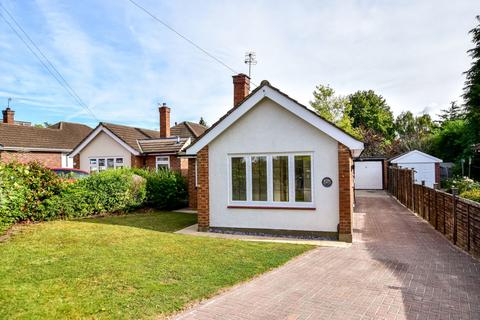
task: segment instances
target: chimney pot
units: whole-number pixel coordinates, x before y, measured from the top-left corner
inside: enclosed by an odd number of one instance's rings
[[[3,117],[3,123],[7,124],[11,124],[13,125],[15,123],[14,118],[15,111],[14,111],[9,107],[6,108],[6,109],[2,111]]]
[[[159,107],[160,121],[160,138],[166,138],[170,137],[170,108],[165,104],[167,103],[163,103],[161,107]]]
[[[250,92],[250,79],[247,75],[240,73],[240,74],[233,76],[234,92],[233,103],[234,101],[234,106],[237,106]]]

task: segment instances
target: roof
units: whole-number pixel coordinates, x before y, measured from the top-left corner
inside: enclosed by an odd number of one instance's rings
[[[142,152],[137,142],[139,140],[150,139],[154,139],[159,138],[159,131],[152,130],[120,125],[101,122],[100,125],[106,128],[121,140],[129,146],[134,149],[138,152]]]
[[[45,128],[30,126],[6,124],[0,124],[0,144],[7,150],[33,150],[58,151],[70,151],[92,131],[92,128],[82,124],[66,122],[60,122]]]
[[[171,135],[174,136],[179,136],[183,138],[185,138],[189,137],[195,139],[197,138],[204,133],[207,129],[207,127],[197,123],[184,121],[172,127],[171,128]]]
[[[122,125],[100,122],[98,126],[74,148],[70,155],[73,156],[77,154],[97,136],[100,132],[104,132],[130,152],[135,155],[139,155],[149,153],[176,153],[182,150],[185,146],[189,144],[194,134],[198,134],[199,128],[190,125],[193,123],[188,122],[184,122],[171,128],[175,134],[168,138],[160,138],[159,131]],[[180,147],[176,142],[178,137],[180,137]],[[195,128],[190,131],[190,127]]]
[[[331,122],[322,117],[314,111],[303,105],[278,89],[272,86],[268,81],[264,80],[261,84],[238,104],[230,110],[209,128],[195,141],[186,150],[186,154],[195,154],[214,139],[264,98],[269,98],[278,104],[309,123],[335,140],[339,141],[353,151],[354,156],[359,156],[361,152],[364,148],[363,143],[348,133]]]
[[[150,153],[175,153],[179,152],[190,142],[190,138],[178,138],[174,137],[172,138],[156,139],[138,140],[138,144],[140,147],[143,153],[147,154]]]
[[[435,157],[431,155],[425,153],[418,150],[411,150],[413,151],[406,152],[389,159],[390,162],[395,163],[424,163],[439,162],[443,162],[443,160]]]

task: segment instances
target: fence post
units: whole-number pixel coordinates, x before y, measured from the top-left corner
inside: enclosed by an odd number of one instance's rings
[[[435,220],[435,229],[438,230],[438,216],[437,199],[437,189],[439,189],[439,185],[438,183],[434,183],[433,187],[434,189],[434,196]]]
[[[456,246],[457,240],[457,222],[456,205],[458,190],[458,188],[454,187],[452,187],[453,203],[453,228],[454,226],[453,235],[453,242]]]
[[[421,183],[422,189],[421,187],[422,193],[422,197],[421,215],[424,219],[426,218],[425,209],[425,180],[422,180]]]
[[[469,211],[470,206],[467,202],[467,251],[470,252],[470,209]]]

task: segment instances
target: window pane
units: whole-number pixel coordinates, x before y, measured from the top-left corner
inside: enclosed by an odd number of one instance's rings
[[[267,164],[266,157],[260,157],[252,157],[251,159],[252,169],[251,167],[252,173],[252,201],[267,201]]]
[[[157,170],[163,169],[161,170],[167,170],[169,169],[168,164],[165,164],[157,163]]]
[[[284,202],[289,201],[289,188],[288,165],[288,156],[273,156],[272,160],[273,164],[273,201],[279,201]]]
[[[109,169],[114,168],[114,159],[112,158],[108,158],[107,161],[107,168]]]
[[[246,201],[246,163],[245,158],[241,157],[231,158],[232,178],[232,200],[237,201]]]
[[[119,164],[123,164],[123,158],[116,158],[116,163]]]
[[[311,179],[311,156],[295,156],[295,201],[298,202],[312,202]]]

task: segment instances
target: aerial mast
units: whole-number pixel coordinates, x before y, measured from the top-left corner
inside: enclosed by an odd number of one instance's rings
[[[245,53],[245,64],[248,64],[248,69],[249,67],[248,75],[250,79],[251,77],[251,69],[252,65],[256,65],[257,63],[256,57],[256,53],[252,51]]]

